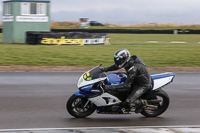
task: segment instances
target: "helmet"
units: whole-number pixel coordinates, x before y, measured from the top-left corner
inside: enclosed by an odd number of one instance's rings
[[[121,49],[117,51],[116,51],[114,55],[114,59],[115,65],[119,68],[121,68],[126,65],[126,64],[129,60],[131,56],[129,51],[126,49]]]

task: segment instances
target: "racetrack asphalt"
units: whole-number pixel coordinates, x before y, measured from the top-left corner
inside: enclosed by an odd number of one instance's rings
[[[171,102],[167,111],[159,117],[153,118],[147,118],[139,114],[121,115],[113,115],[93,114],[87,118],[79,119],[74,118],[67,113],[65,106],[67,100],[77,89],[76,84],[82,72],[0,72],[0,129],[10,129],[45,128],[58,128],[81,127],[108,127],[131,126],[167,126],[190,125],[199,125],[200,121],[200,77],[200,73],[177,73],[174,82],[163,88],[170,97]]]

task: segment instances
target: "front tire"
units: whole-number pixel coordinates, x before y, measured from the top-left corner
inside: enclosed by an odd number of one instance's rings
[[[69,113],[70,114],[75,117],[78,118],[84,118],[90,115],[96,110],[96,106],[90,102],[89,103],[87,98],[86,98],[74,95],[72,95],[67,102],[66,107],[66,108]]]
[[[141,113],[143,115],[147,117],[156,117],[160,115],[166,111],[168,107],[170,102],[168,94],[164,91],[160,89],[160,90],[154,92],[148,95],[143,98],[145,100],[161,100],[161,102],[159,103],[154,103],[156,104],[154,105],[159,107],[155,110],[144,109]]]

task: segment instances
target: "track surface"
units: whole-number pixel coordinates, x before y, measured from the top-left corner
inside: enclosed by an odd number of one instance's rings
[[[81,74],[80,72],[65,72],[59,73],[55,72],[49,73],[39,73],[29,72],[31,73],[23,72],[19,73],[9,72],[1,72],[0,75],[0,129],[10,129],[33,128],[55,128],[78,127],[99,127],[122,126],[158,126],[181,125],[199,125],[200,121],[200,73],[176,73],[175,79],[173,83],[165,87],[164,90],[169,94],[171,101],[170,105],[168,109],[164,114],[159,117],[155,118],[146,118],[139,114],[123,115],[100,115],[95,113],[87,118],[83,119],[77,119],[70,116],[65,109],[65,105],[68,98],[77,90],[76,83],[78,79]]]

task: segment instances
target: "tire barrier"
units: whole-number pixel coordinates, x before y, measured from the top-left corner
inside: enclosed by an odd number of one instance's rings
[[[96,33],[120,33],[124,34],[122,33],[133,34],[173,34],[173,30],[141,30],[137,29],[139,30],[131,29],[51,29],[51,31],[56,32],[81,32]]]
[[[200,30],[189,30],[191,29],[183,30],[179,29],[173,30],[141,30],[137,29],[139,30],[131,29],[51,29],[52,32],[80,32],[97,33],[119,33],[136,34],[200,34]],[[2,29],[0,27],[0,33],[2,33]]]
[[[184,30],[184,33],[182,34],[200,34],[200,30],[193,30],[187,29],[189,30]]]
[[[51,31],[56,32],[80,32],[97,33],[114,33],[131,34],[200,34],[200,30],[189,30],[191,29],[183,30],[179,29],[173,30],[142,30],[136,29],[138,30],[134,29],[51,29]]]
[[[110,39],[108,34],[102,33],[95,33],[79,32],[27,32],[26,35],[26,43],[29,44],[36,45],[34,44],[52,45],[106,45],[110,44]]]

